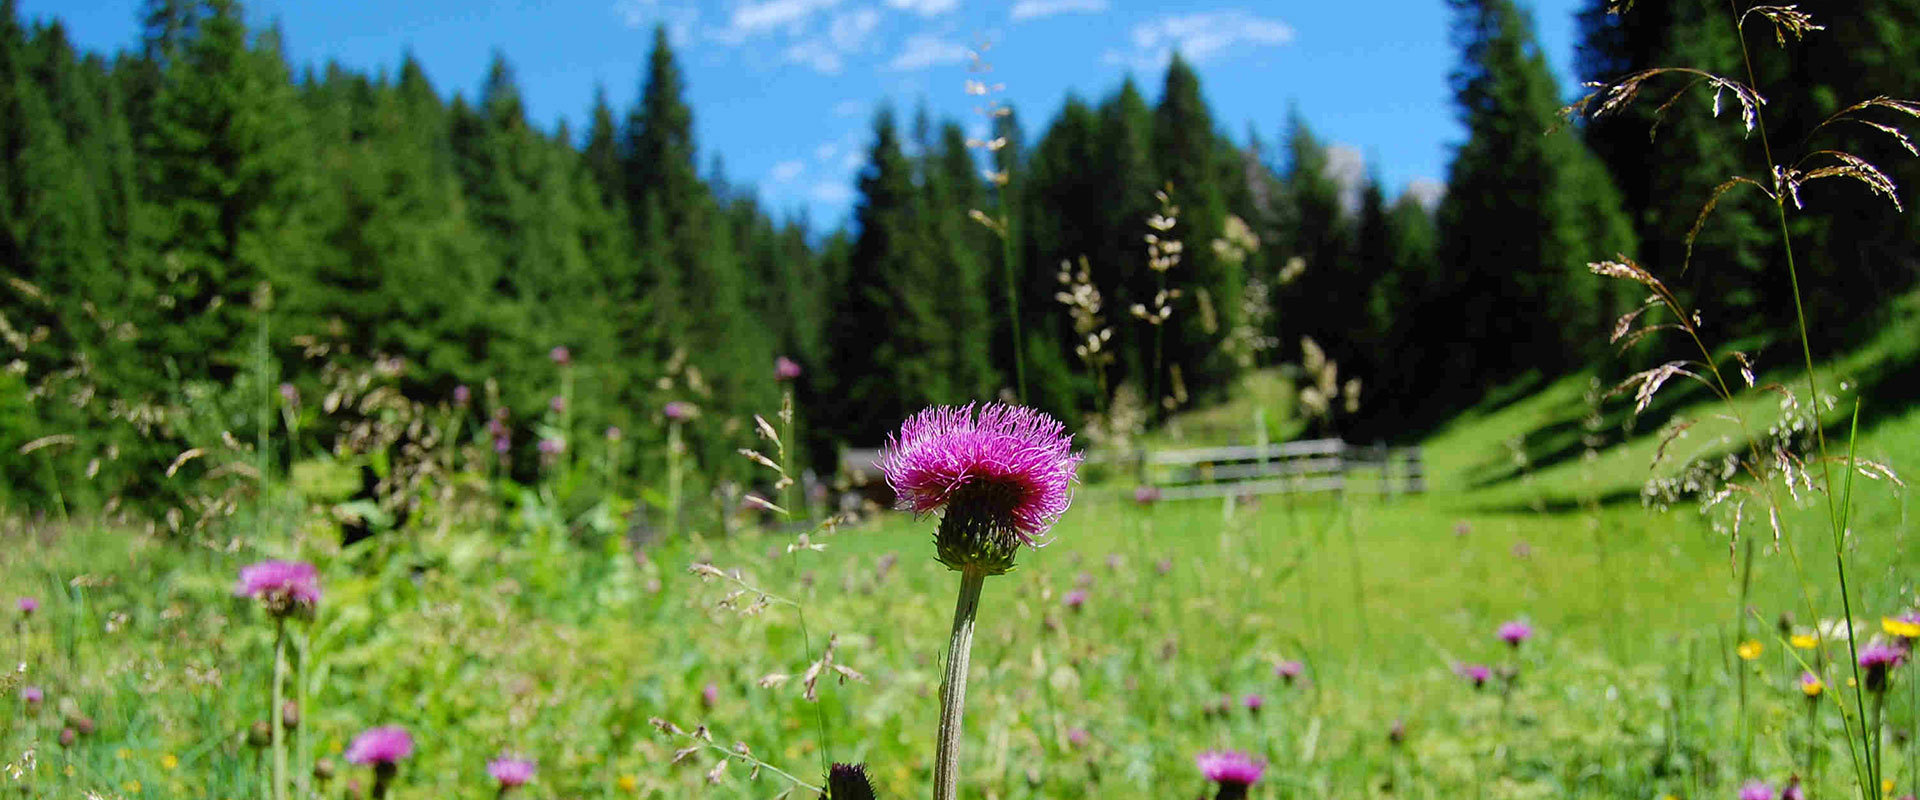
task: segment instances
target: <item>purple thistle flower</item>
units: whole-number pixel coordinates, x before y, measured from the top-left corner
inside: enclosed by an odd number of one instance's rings
[[[692,418],[695,412],[694,407],[690,404],[678,401],[672,401],[665,404],[662,410],[663,415],[669,420],[675,422],[683,422]]]
[[[1241,753],[1229,751],[1210,751],[1199,754],[1196,758],[1196,764],[1207,779],[1221,784],[1223,788],[1230,785],[1245,789],[1258,781],[1264,772],[1265,764]]]
[[[1523,620],[1514,620],[1501,624],[1498,629],[1498,637],[1509,645],[1516,648],[1533,635],[1533,629],[1531,625]]]
[[[1136,503],[1143,506],[1150,506],[1158,502],[1161,498],[1161,492],[1156,486],[1148,485],[1142,485],[1136,487],[1133,493],[1133,498]]]
[[[316,567],[305,562],[270,560],[242,567],[235,589],[236,596],[249,597],[259,601],[276,615],[285,615],[296,610],[311,611],[319,602],[321,595]]]
[[[1063,599],[1063,605],[1069,609],[1077,612],[1081,610],[1088,598],[1088,594],[1086,590],[1082,589],[1074,589],[1066,594]]]
[[[1161,559],[1156,562],[1155,568],[1156,573],[1163,576],[1169,574],[1173,566],[1171,559]]]
[[[542,438],[538,444],[538,449],[543,455],[552,456],[557,455],[565,450],[565,440],[554,437]]]
[[[1244,697],[1242,701],[1243,706],[1251,713],[1258,714],[1262,709],[1264,705],[1264,699],[1262,695],[1258,694],[1249,694]]]
[[[466,384],[459,384],[453,390],[452,397],[455,404],[461,406],[467,406],[471,400],[471,390]]]
[[[404,727],[393,725],[369,729],[356,736],[344,754],[349,763],[365,765],[392,765],[410,756],[414,747],[413,739]]]
[[[40,607],[39,601],[35,598],[27,596],[23,596],[17,599],[16,606],[21,615],[29,617],[33,615]]]
[[[623,430],[617,426],[609,426],[605,432],[605,438],[610,442],[617,442],[621,441],[623,437]]]
[[[1773,787],[1762,780],[1750,780],[1740,787],[1737,797],[1741,800],[1774,800],[1775,794]]]
[[[1791,777],[1788,784],[1783,790],[1781,794],[1781,800],[1806,800],[1806,795],[1799,777],[1796,775]]]
[[[500,756],[488,762],[486,771],[504,789],[522,786],[532,781],[536,771],[536,763],[530,759],[518,758],[503,752]]]
[[[800,377],[802,369],[798,363],[785,356],[778,356],[775,361],[774,371],[776,379],[780,381],[792,381]]]
[[[1860,651],[1858,658],[1858,665],[1866,670],[1865,685],[1868,690],[1877,693],[1886,691],[1889,673],[1903,663],[1907,655],[1905,650],[1899,647],[1881,642],[1874,642]]]
[[[565,346],[555,346],[550,350],[549,355],[550,359],[555,363],[561,366],[568,366],[571,362],[571,354],[569,349]]]
[[[19,695],[20,700],[30,708],[36,707],[44,701],[44,694],[43,690],[36,686],[25,686],[20,690]]]
[[[288,405],[297,405],[300,400],[300,394],[296,386],[291,383],[281,383],[278,388],[279,394]]]
[[[720,691],[718,685],[713,682],[709,682],[704,685],[701,693],[702,705],[707,709],[712,709],[718,702],[720,698]]]
[[[1476,664],[1456,663],[1453,668],[1456,674],[1472,683],[1475,689],[1480,689],[1492,678],[1492,669],[1485,665]]]
[[[549,400],[549,408],[555,413],[564,413],[567,409],[567,401],[565,397],[556,395]]]
[[[1085,746],[1090,741],[1090,733],[1083,728],[1076,727],[1068,729],[1067,736],[1069,743],[1076,748]]]
[[[908,419],[898,433],[890,435],[878,465],[898,497],[896,507],[922,515],[959,506],[963,514],[987,516],[1028,545],[1040,546],[1042,537],[1069,507],[1081,455],[1071,452],[1071,439],[1060,422],[1029,408],[999,404],[970,405],[930,407]]]
[[[1287,660],[1275,665],[1274,674],[1290,685],[1294,682],[1303,674],[1304,666],[1299,660]]]
[[[493,442],[494,450],[498,455],[505,456],[511,449],[511,439],[509,435],[502,435],[494,437]]]

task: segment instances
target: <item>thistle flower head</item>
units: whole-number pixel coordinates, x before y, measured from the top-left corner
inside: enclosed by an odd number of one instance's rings
[[[565,346],[555,346],[549,352],[550,359],[556,364],[563,366],[571,364],[571,356],[570,349]]]
[[[1765,782],[1758,780],[1750,780],[1742,785],[1737,796],[1741,800],[1774,800],[1775,794],[1773,787]]]
[[[1265,764],[1239,752],[1225,751],[1210,751],[1199,754],[1196,758],[1197,766],[1207,779],[1223,785],[1250,786],[1260,780],[1265,768]]]
[[[259,601],[274,615],[286,615],[299,611],[310,612],[319,602],[321,595],[316,567],[305,562],[270,560],[250,565],[241,569],[235,591],[236,596],[249,597]]]
[[[1806,795],[1799,777],[1796,775],[1791,777],[1788,784],[1781,792],[1781,800],[1806,800]]]
[[[1492,669],[1486,665],[1459,663],[1454,665],[1454,673],[1467,680],[1477,689],[1482,688],[1492,677]]]
[[[360,733],[351,743],[344,756],[349,763],[365,765],[391,765],[410,756],[413,750],[413,739],[404,727],[394,725],[373,728]]]
[[[1302,662],[1295,660],[1287,660],[1275,665],[1274,674],[1290,684],[1300,677],[1303,673],[1304,669]]]
[[[464,406],[470,403],[471,399],[471,390],[466,384],[460,384],[453,389],[452,396],[453,402],[457,405]]]
[[[281,383],[277,389],[283,401],[290,405],[298,405],[300,398],[300,394],[298,389],[293,383]]]
[[[1514,620],[1501,624],[1498,629],[1498,637],[1510,646],[1517,647],[1533,635],[1533,629],[1531,625],[1523,620]]]
[[[1243,698],[1242,703],[1245,708],[1249,711],[1257,714],[1264,706],[1264,697],[1259,694],[1248,694]]]
[[[1088,598],[1088,592],[1084,589],[1074,589],[1066,594],[1063,598],[1063,605],[1069,609],[1075,611],[1079,611],[1085,604]]]
[[[30,707],[36,706],[44,701],[44,694],[43,690],[36,686],[24,686],[19,693],[19,697],[22,702]]]
[[[1142,485],[1135,488],[1133,498],[1138,505],[1150,506],[1158,502],[1161,498],[1161,492],[1156,486],[1148,485]]]
[[[504,753],[487,763],[487,772],[503,789],[522,786],[532,781],[536,771],[536,763],[530,759],[519,758]]]
[[[1807,698],[1816,698],[1821,695],[1825,688],[1823,680],[1811,671],[1803,671],[1798,681],[1799,688]]]
[[[1903,663],[1907,654],[1903,648],[1882,642],[1874,642],[1861,650],[1858,657],[1858,665],[1866,671],[1865,684],[1868,690],[1876,693],[1886,691],[1889,673]]]
[[[40,607],[40,603],[36,598],[24,596],[17,599],[17,608],[22,616],[32,616]]]
[[[785,356],[778,356],[775,361],[774,370],[776,379],[783,382],[796,380],[802,373],[802,368],[798,363]]]
[[[677,422],[683,422],[692,418],[695,413],[694,407],[690,404],[678,401],[672,401],[665,404],[662,410],[663,415],[670,421]]]
[[[1010,569],[1018,545],[1040,546],[1047,531],[1069,507],[1081,455],[1073,452],[1071,439],[1061,423],[1040,412],[1023,407],[998,404],[976,405],[931,407],[909,418],[897,433],[890,435],[877,465],[897,495],[897,507],[922,515],[944,510],[938,541],[941,561],[956,570],[973,569],[996,575]]]
[[[827,778],[827,792],[824,800],[874,800],[875,796],[863,764],[853,764],[835,763],[830,766]]]
[[[557,455],[565,450],[565,443],[563,439],[552,437],[540,439],[538,445],[538,449],[542,454],[551,456]]]

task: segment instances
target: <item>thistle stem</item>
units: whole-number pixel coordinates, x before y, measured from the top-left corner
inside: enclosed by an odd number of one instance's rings
[[[273,751],[273,779],[272,796],[278,800],[286,800],[287,774],[288,770],[283,712],[283,682],[286,669],[286,634],[284,617],[276,620],[276,634],[272,680],[271,703],[269,714],[271,729],[271,744]]]
[[[957,797],[959,748],[967,677],[975,620],[986,575],[972,570],[963,570],[941,693],[942,705],[935,764],[934,800],[953,800]]]

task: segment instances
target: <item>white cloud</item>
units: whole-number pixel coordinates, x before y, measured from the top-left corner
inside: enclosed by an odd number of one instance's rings
[[[1295,31],[1285,23],[1236,9],[1164,17],[1135,25],[1131,32],[1133,49],[1129,54],[1109,50],[1102,59],[1107,63],[1119,64],[1141,69],[1154,69],[1165,64],[1177,50],[1187,61],[1198,63],[1242,47],[1270,47],[1291,43]]]
[[[1416,178],[1408,182],[1405,189],[1405,193],[1411,196],[1430,212],[1434,210],[1447,191],[1445,185],[1439,181],[1428,178]]]
[[[848,99],[835,104],[832,109],[833,115],[837,117],[846,117],[857,116],[864,112],[866,106],[864,102],[858,100]]]
[[[908,38],[901,52],[887,65],[890,69],[898,71],[916,71],[939,65],[956,64],[966,60],[971,51],[967,47],[928,34],[916,34]]]
[[[926,16],[933,16],[951,12],[958,8],[960,0],[885,0],[887,6],[894,9],[911,11]]]
[[[838,74],[844,67],[844,61],[841,54],[829,46],[826,42],[817,39],[801,41],[789,46],[781,54],[785,61],[804,65],[824,74],[831,75]]]
[[[614,6],[614,14],[629,28],[640,29],[659,22],[665,24],[671,41],[676,46],[683,46],[688,43],[700,16],[700,10],[696,7],[666,7],[658,0],[618,0]]]
[[[1324,176],[1332,180],[1338,188],[1338,203],[1346,214],[1357,214],[1360,208],[1361,196],[1366,179],[1366,167],[1364,155],[1360,149],[1349,145],[1334,143],[1325,148],[1326,162],[1322,171]]]
[[[716,34],[716,38],[731,43],[738,43],[752,37],[783,28],[796,32],[813,14],[836,6],[841,0],[760,0],[736,6],[728,18],[727,27]]]
[[[824,36],[815,36],[791,42],[781,53],[785,61],[804,65],[824,74],[838,74],[843,70],[847,56],[863,51],[881,19],[881,14],[876,8],[868,7],[834,15],[829,22]]]
[[[849,52],[857,49],[864,44],[880,22],[880,12],[873,8],[863,8],[834,16],[829,26],[828,36],[833,45],[843,52]]]
[[[771,169],[770,176],[774,182],[779,183],[789,182],[800,176],[805,170],[806,166],[804,161],[795,159],[780,162]]]
[[[813,186],[809,193],[809,197],[816,203],[835,205],[843,205],[853,202],[857,192],[848,184],[843,182],[821,182]]]
[[[1015,22],[1043,18],[1066,13],[1104,13],[1110,8],[1107,0],[1017,0],[1011,11],[1011,19]]]

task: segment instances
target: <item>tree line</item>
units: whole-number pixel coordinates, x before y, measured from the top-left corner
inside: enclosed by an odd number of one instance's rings
[[[405,358],[399,392],[443,404],[463,387],[486,395],[462,412],[526,428],[552,396],[560,346],[576,388],[567,437],[618,427],[644,451],[665,441],[660,409],[675,400],[703,410],[688,436],[695,456],[711,475],[750,468],[732,454],[781,403],[771,364],[786,355],[806,370],[794,384],[808,462],[830,470],[838,445],[872,446],[895,421],[925,404],[1016,396],[1088,428],[1146,419],[1226,393],[1246,370],[1303,360],[1302,336],[1357,383],[1359,404],[1337,424],[1357,436],[1404,438],[1512,380],[1557,374],[1607,356],[1610,321],[1640,299],[1585,273],[1586,261],[1623,252],[1675,274],[1686,256],[1678,242],[1710,192],[1757,144],[1710,115],[1674,112],[1649,140],[1647,113],[1587,125],[1569,121],[1525,11],[1510,0],[1452,0],[1460,62],[1450,80],[1465,129],[1436,207],[1366,177],[1355,192],[1329,170],[1330,150],[1297,111],[1283,130],[1231,136],[1208,108],[1196,71],[1176,55],[1151,97],[1131,76],[1097,102],[1073,96],[1031,136],[1010,107],[991,118],[991,142],[970,141],[960,123],[887,107],[876,115],[851,225],[830,233],[764,208],[714,160],[702,170],[681,66],[659,30],[634,107],[616,110],[600,94],[581,131],[530,124],[510,64],[498,54],[478,94],[446,93],[409,54],[392,73],[288,64],[276,30],[249,30],[237,0],[147,0],[138,46],[111,55],[76,51],[58,22],[24,24],[11,0],[0,0],[0,260],[10,281],[0,292],[0,443],[8,453],[52,435],[85,440],[59,454],[64,469],[137,494],[181,448],[139,410],[163,401],[199,403],[241,440],[279,423],[249,410],[281,384],[314,392],[320,363]],[[1781,137],[1807,129],[1838,102],[1896,87],[1920,62],[1910,38],[1916,3],[1870,0],[1829,21],[1821,42],[1763,62],[1762,84],[1807,87],[1768,106]],[[1813,269],[1831,276],[1806,301],[1817,318],[1852,321],[1913,282],[1913,221],[1843,191],[1809,190],[1824,214],[1801,219]],[[1724,8],[1712,2],[1643,4],[1617,15],[1597,0],[1581,15],[1580,75],[1593,80],[1664,62],[1737,72],[1738,39]],[[1755,313],[1724,321],[1738,335],[1764,335],[1759,319],[1789,303],[1755,198],[1729,196],[1696,244],[1686,286]],[[38,486],[46,462],[8,457],[10,485]],[[1775,48],[1769,31],[1748,31],[1749,46]]]

